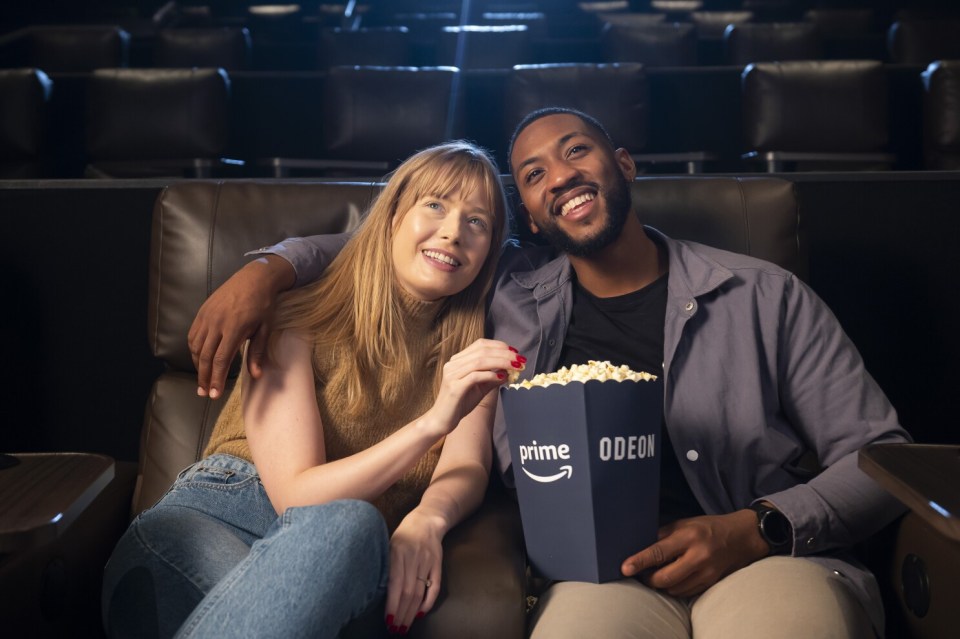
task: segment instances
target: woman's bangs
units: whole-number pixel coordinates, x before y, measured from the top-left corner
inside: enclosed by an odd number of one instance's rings
[[[496,186],[491,183],[492,175],[486,164],[478,158],[462,154],[456,154],[441,161],[429,180],[425,179],[418,186],[416,199],[429,196],[448,197],[458,192],[462,198],[468,198],[478,191],[482,198],[492,206],[491,213],[497,213],[497,203],[495,195]]]

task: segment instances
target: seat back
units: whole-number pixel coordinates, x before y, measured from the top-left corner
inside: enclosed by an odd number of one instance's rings
[[[601,46],[603,59],[608,62],[636,62],[651,66],[691,66],[697,64],[697,36],[696,27],[689,23],[655,23],[632,26],[608,22],[603,28],[601,34]]]
[[[906,64],[919,64],[926,65],[940,59],[960,59],[960,19],[910,19],[895,22],[889,27],[887,43],[890,60],[895,63]]]
[[[826,161],[831,153],[839,162],[845,155],[853,161],[860,155],[882,154],[888,144],[888,100],[886,78],[880,61],[795,61],[749,64],[741,77],[743,129],[746,145],[749,150],[762,153],[771,152],[818,154]],[[884,160],[878,155],[873,162]]]
[[[331,28],[322,30],[318,50],[318,67],[323,68],[346,65],[373,66],[408,66],[413,64],[413,51],[409,28],[403,26],[364,28],[354,30]]]
[[[609,64],[570,63],[566,64],[518,65],[511,70],[505,90],[504,121],[507,128],[503,139],[509,139],[515,127],[526,114],[540,108],[556,106],[574,108],[593,116],[603,123],[616,144],[634,152],[642,151],[647,143],[647,126],[650,105],[648,84],[642,64],[636,63]]]
[[[229,77],[223,69],[97,69],[91,76],[87,85],[86,136],[85,148],[88,161],[94,170],[107,175],[126,176],[181,175],[184,168],[192,166],[201,161],[212,162],[219,158],[227,144],[228,124]]]
[[[162,29],[157,33],[153,48],[153,63],[156,68],[190,68],[195,67],[222,68],[228,71],[249,69],[251,62],[252,47],[250,34],[247,28],[223,27],[225,28],[178,28]]]
[[[100,68],[126,67],[128,63],[129,45],[130,36],[128,32],[118,26],[84,25],[80,26],[38,25],[26,29],[29,66],[40,68],[47,72],[85,72]]]
[[[340,232],[354,230],[378,187],[370,184],[230,181],[202,181],[178,182],[162,191],[154,208],[151,240],[148,315],[148,335],[151,352],[167,366],[165,371],[157,380],[148,399],[142,430],[137,488],[132,512],[137,513],[153,504],[170,485],[178,472],[200,458],[222,404],[196,396],[196,374],[185,337],[202,302],[246,261],[244,252],[294,236]]]
[[[728,64],[740,66],[755,62],[804,60],[815,60],[822,57],[822,48],[816,25],[808,22],[796,22],[792,23],[745,23],[728,25],[724,33],[725,56]]]
[[[31,68],[20,69],[0,70],[0,179],[21,179],[42,177],[45,171],[43,164],[45,159],[48,105],[54,84],[43,71]]]
[[[640,177],[631,184],[632,201],[640,220],[674,238],[695,241],[718,248],[749,255],[775,263],[806,280],[809,270],[809,250],[800,226],[800,212],[793,182],[783,179],[767,177],[684,177]]]
[[[529,35],[529,28],[525,25],[473,25],[447,26],[442,28],[436,56],[437,64],[450,65],[463,69],[508,69],[517,64],[526,64],[534,61]]]
[[[938,170],[960,170],[960,60],[934,62],[922,74],[924,88],[923,107],[924,154],[926,168]]]
[[[385,163],[384,169],[398,164],[417,150],[460,136],[463,124],[461,100],[454,92],[459,71],[451,67],[429,68],[395,67],[335,67],[329,71],[324,92],[324,135],[327,158]]]

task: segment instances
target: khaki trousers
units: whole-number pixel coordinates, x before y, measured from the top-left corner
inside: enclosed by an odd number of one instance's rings
[[[687,599],[675,598],[630,579],[600,584],[577,582],[557,582],[544,591],[532,613],[530,639],[583,639],[589,637],[608,639],[689,639],[771,639],[819,639],[842,638],[871,639],[875,637],[868,615],[840,576],[818,564],[801,558],[768,557],[729,575],[699,596]]]

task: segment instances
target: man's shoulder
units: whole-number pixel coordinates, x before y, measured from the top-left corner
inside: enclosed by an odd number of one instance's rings
[[[770,276],[789,279],[793,276],[792,272],[774,262],[746,254],[719,248],[709,245],[691,241],[670,239],[669,243],[678,251],[680,259],[690,260],[692,256],[712,262],[733,272],[742,272],[753,273],[759,276]]]
[[[556,259],[559,255],[557,251],[549,246],[526,243],[522,243],[516,240],[510,240],[504,245],[498,265],[498,277],[503,277],[518,272],[532,271],[541,268]]]

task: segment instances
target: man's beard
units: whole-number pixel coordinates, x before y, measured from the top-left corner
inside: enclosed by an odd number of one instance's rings
[[[574,257],[586,258],[595,254],[615,241],[619,236],[631,211],[631,201],[628,181],[622,176],[618,175],[615,183],[610,191],[601,193],[606,205],[607,215],[605,223],[595,235],[582,240],[577,240],[569,236],[559,225],[557,218],[550,216],[548,224],[539,225],[540,232],[546,241],[555,248]]]

